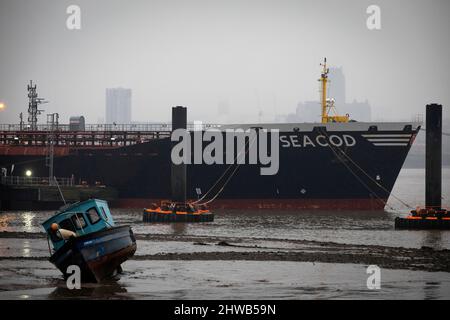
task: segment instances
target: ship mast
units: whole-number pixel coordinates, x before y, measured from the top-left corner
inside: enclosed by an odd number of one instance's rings
[[[321,74],[321,78],[318,80],[320,81],[322,85],[321,92],[321,103],[322,113],[321,120],[322,118],[322,123],[326,123],[328,122],[327,117],[327,86],[329,69],[327,68],[326,61],[326,57],[325,56],[324,61],[323,65],[322,63],[319,65],[323,66],[323,70]]]
[[[36,91],[36,84],[33,85],[33,83],[30,79],[30,84],[27,86],[29,102],[28,113],[28,121],[29,127],[31,131],[37,131],[38,115],[39,115],[44,111],[37,108],[41,104],[48,103],[48,101],[47,101],[43,98],[38,97],[38,95]]]
[[[324,62],[320,64],[323,68],[320,79],[319,80],[321,83],[321,122],[325,124],[325,123],[336,122],[341,123],[345,123],[349,122],[349,115],[341,116],[342,115],[337,115],[334,104],[334,99],[327,99],[327,86],[329,81],[328,79],[329,69],[327,66],[327,61],[325,56]],[[329,115],[333,111],[336,115]]]

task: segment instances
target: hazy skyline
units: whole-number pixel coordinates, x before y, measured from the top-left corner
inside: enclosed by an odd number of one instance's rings
[[[442,103],[446,109],[450,104],[450,78],[449,1],[376,1],[354,0],[341,1],[209,0],[160,0],[156,1],[84,0],[0,0],[0,100],[8,105],[0,114],[0,123],[18,123],[18,113],[28,111],[26,85],[31,79],[37,83],[39,94],[51,102],[43,106],[46,113],[60,112],[60,123],[68,123],[69,116],[84,115],[88,124],[105,117],[105,88],[124,87],[133,89],[133,121],[165,121],[170,119],[170,107],[177,105],[187,106],[189,119],[220,123],[218,104],[227,101],[229,111],[228,122],[246,122],[271,121],[276,115],[294,113],[299,101],[318,100],[319,64],[326,55],[331,66],[343,67],[347,84],[346,92],[347,100],[369,101],[372,107],[372,118],[388,120],[411,119],[415,114],[424,113],[424,105],[431,102]],[[367,8],[371,3],[381,7],[382,30],[369,31],[366,26]],[[71,31],[66,28],[66,8],[72,4],[81,6],[81,30]]]

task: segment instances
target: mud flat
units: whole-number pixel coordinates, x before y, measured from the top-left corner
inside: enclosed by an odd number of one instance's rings
[[[352,264],[296,262],[286,261],[246,261],[230,260],[226,261],[136,260],[127,261],[124,265],[124,273],[117,279],[100,284],[83,284],[81,290],[68,290],[59,272],[47,261],[11,260],[0,262],[0,299],[159,299],[362,299],[448,299],[450,292],[450,273],[403,270],[381,269],[381,290],[369,290],[366,285],[367,277],[365,266]]]
[[[412,248],[343,244],[328,242],[264,238],[255,238],[245,237],[241,238],[181,235],[149,235],[137,234],[138,250],[133,260],[173,260],[202,261],[206,260],[271,261],[311,262],[334,263],[343,263],[369,265],[377,265],[382,268],[397,269],[450,272],[450,250],[446,249],[438,250],[427,247],[417,248]],[[0,260],[47,260],[48,254],[45,249],[46,243],[43,234],[38,233],[0,232],[2,255]],[[41,243],[36,248],[36,239],[42,239]],[[31,244],[29,239],[35,239]]]

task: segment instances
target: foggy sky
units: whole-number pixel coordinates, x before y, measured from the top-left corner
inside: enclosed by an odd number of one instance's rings
[[[210,122],[257,122],[261,111],[261,121],[272,121],[276,115],[293,113],[299,101],[318,100],[319,64],[325,55],[331,66],[343,67],[347,83],[347,101],[369,99],[374,120],[411,120],[413,115],[424,112],[424,105],[431,102],[442,103],[447,109],[450,105],[450,39],[450,0],[412,1],[349,0],[343,1],[264,0],[0,0],[0,100],[7,104],[6,110],[0,112],[0,123],[18,123],[18,113],[27,111],[26,85],[31,78],[38,83],[38,93],[51,102],[44,106],[46,113],[59,112],[64,124],[71,115],[85,115],[89,124],[105,117],[105,88],[122,86],[133,89],[133,121],[165,121],[170,119],[170,106],[187,105],[189,119]],[[66,29],[66,9],[71,3],[81,6],[82,28],[79,32]],[[366,9],[371,3],[381,6],[382,30],[371,31],[366,28]],[[229,115],[219,114],[217,106],[225,101],[229,104]]]

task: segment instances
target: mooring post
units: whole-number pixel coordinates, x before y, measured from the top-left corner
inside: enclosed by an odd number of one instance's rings
[[[436,104],[428,104],[426,110],[426,208],[431,209],[440,210],[442,205],[441,195],[442,197],[442,105]]]
[[[208,210],[205,205],[196,205],[186,202],[186,175],[187,167],[186,163],[183,163],[175,165],[172,160],[171,165],[171,180],[172,202],[167,210],[166,205],[161,205],[161,207],[153,207],[149,209],[144,209],[143,216],[143,222],[174,222],[178,223],[195,222],[214,222],[214,214]],[[172,133],[178,129],[187,129],[187,108],[180,106],[172,107]],[[181,143],[178,141],[174,141],[171,145],[172,150],[177,143]],[[182,153],[180,156],[184,156]]]
[[[175,165],[172,161],[171,168],[171,177],[172,199],[173,202],[177,202],[186,203],[186,164],[181,164]],[[172,107],[172,132],[177,129],[187,129],[187,108],[182,106]],[[172,142],[172,148],[176,143],[177,142]]]

